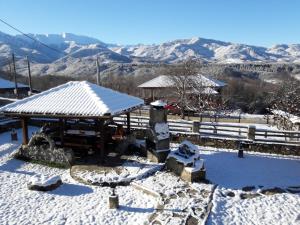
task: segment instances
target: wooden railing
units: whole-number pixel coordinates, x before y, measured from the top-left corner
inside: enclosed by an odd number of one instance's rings
[[[168,120],[169,128],[170,132],[174,135],[180,135],[195,136],[215,138],[224,138],[231,139],[250,140],[264,142],[292,144],[300,145],[300,131],[273,130],[269,129],[262,129],[251,126],[239,124],[225,123],[203,122],[196,121],[178,120]],[[147,129],[149,122],[149,117],[137,116],[131,116],[130,123],[131,129]],[[127,121],[126,116],[120,116],[118,117],[114,117],[114,121],[121,124],[126,128]],[[9,121],[13,122],[13,118],[0,117],[0,125],[3,121],[3,127]]]
[[[198,135],[202,137],[221,138],[229,138],[234,139],[249,140],[265,142],[279,143],[292,144],[300,144],[300,131],[282,131],[267,129],[260,129],[253,126],[238,124],[217,123],[207,122],[190,121],[184,120],[168,120],[169,128],[171,134],[178,135]],[[147,129],[149,122],[149,118],[140,116],[131,116],[131,121],[130,121],[132,129]],[[115,122],[123,124],[126,128],[126,117],[121,116],[114,118]]]

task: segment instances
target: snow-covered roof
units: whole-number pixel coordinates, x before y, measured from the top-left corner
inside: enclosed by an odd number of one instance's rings
[[[171,75],[161,75],[140,85],[137,87],[144,88],[163,88],[174,87],[174,80],[173,80]],[[209,77],[205,76],[201,74],[196,74],[198,75],[190,75],[189,77],[194,81],[200,85],[207,87],[222,87],[226,85],[227,84],[219,80],[213,79]]]
[[[220,93],[218,92],[212,88],[210,87],[206,87],[204,88],[199,90],[195,89],[195,90],[188,91],[188,93],[199,93],[209,95],[215,95]]]
[[[2,79],[4,78],[0,78],[0,89],[8,89],[15,88],[15,83],[8,80]],[[18,88],[24,88],[29,86],[23,84],[17,83]]]
[[[111,89],[100,86],[84,81],[72,81],[32,96],[23,99],[0,108],[0,111],[9,114],[28,114],[53,115],[57,116],[61,115],[91,117],[95,117],[107,115],[116,115],[131,110],[144,104],[142,99],[118,92]]]

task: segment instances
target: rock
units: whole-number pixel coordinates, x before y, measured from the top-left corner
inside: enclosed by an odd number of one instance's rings
[[[60,176],[44,177],[46,176],[40,175],[34,175],[27,184],[28,189],[30,190],[43,191],[51,191],[59,187],[62,183]]]
[[[241,199],[249,199],[254,198],[260,196],[260,194],[256,193],[241,193],[240,196]]]
[[[198,218],[197,220],[195,217],[191,216],[189,216],[186,221],[186,224],[189,225],[195,225],[199,224]]]
[[[234,192],[230,191],[225,194],[230,197],[234,197],[235,196]]]
[[[246,186],[242,188],[242,190],[247,192],[252,191],[255,189],[255,186]]]
[[[295,188],[287,188],[286,190],[291,193],[293,194],[300,193],[300,187],[299,189]]]
[[[265,189],[261,191],[262,194],[267,195],[272,195],[280,193],[285,193],[287,192],[283,189],[276,187],[275,188]]]

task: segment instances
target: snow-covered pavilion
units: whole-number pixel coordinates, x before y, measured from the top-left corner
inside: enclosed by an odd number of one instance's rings
[[[58,119],[60,124],[60,141],[63,146],[64,142],[64,127],[67,120],[82,119],[91,121],[95,121],[95,133],[99,133],[103,132],[103,125],[105,121],[110,119],[115,116],[123,114],[127,114],[127,129],[130,130],[130,112],[143,105],[145,103],[142,99],[135,97],[84,81],[73,81],[67,83],[12,103],[0,108],[0,112],[7,116],[20,118],[23,131],[23,144],[28,145],[28,121],[32,118],[47,118]],[[105,141],[102,134],[100,142],[103,151],[104,140]]]
[[[176,83],[172,77],[171,75],[160,75],[138,86],[140,88],[144,91],[144,95],[145,97],[147,91],[150,91],[151,98],[154,99],[155,97],[155,92],[159,90],[167,89],[171,89],[176,87]],[[210,94],[217,94],[226,84],[225,82],[218,80],[212,78],[201,74],[196,74],[198,75],[189,75],[189,78],[196,84],[197,84],[203,88],[203,93]]]

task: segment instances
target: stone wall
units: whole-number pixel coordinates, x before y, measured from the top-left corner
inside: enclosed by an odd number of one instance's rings
[[[249,147],[248,147],[243,150],[248,151],[267,153],[277,154],[288,155],[293,155],[300,156],[300,146],[298,145],[283,144],[271,143],[265,143],[253,141],[254,142],[250,142]],[[205,137],[201,137],[201,138],[194,136],[196,137],[186,137],[183,139],[188,139],[192,141],[192,142],[202,146],[209,146],[218,148],[233,149],[238,149],[239,145],[242,140],[232,139],[220,139]],[[183,137],[179,138],[179,140],[184,138]]]
[[[35,134],[31,139],[28,145],[22,145],[16,155],[18,157],[24,158],[30,160],[35,160],[44,162],[57,164],[66,167],[70,167],[72,164],[74,160],[74,154],[72,150],[72,149],[61,148],[57,148],[55,145],[54,141],[49,137],[43,134]]]

